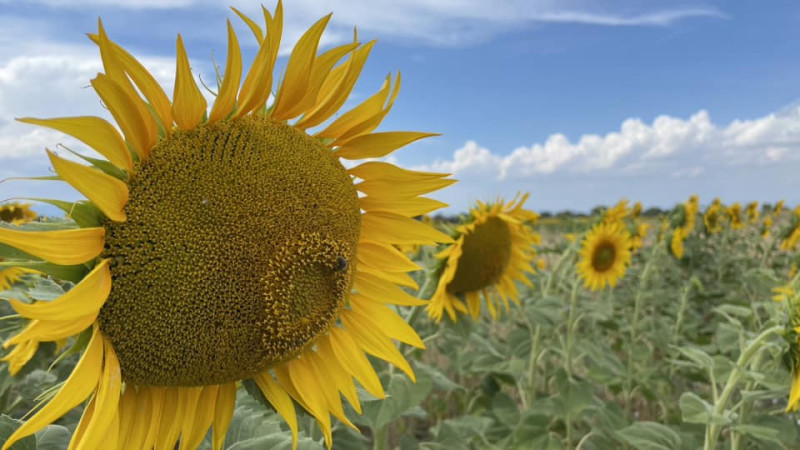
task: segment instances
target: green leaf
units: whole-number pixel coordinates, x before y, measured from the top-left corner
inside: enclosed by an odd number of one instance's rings
[[[49,279],[43,278],[39,278],[31,289],[29,289],[28,294],[33,298],[39,301],[52,301],[62,296],[65,291],[62,286]]]
[[[89,271],[89,267],[85,265],[74,265],[70,266],[58,265],[42,261],[23,262],[17,261],[5,261],[0,263],[0,268],[11,267],[21,267],[39,271],[56,279],[76,283],[80,282]]]
[[[4,414],[0,416],[0,442],[6,442],[11,435],[22,423]],[[9,450],[36,450],[36,440],[35,436],[29,436],[20,440],[13,445]]]
[[[442,371],[432,366],[419,362],[414,365],[417,373],[421,372],[431,379],[435,388],[441,390],[448,392],[460,389],[464,389],[464,387],[448,378]]]
[[[726,416],[715,415],[713,412],[714,407],[710,404],[692,392],[684,392],[679,399],[679,405],[683,421],[689,423],[727,425],[732,421]]]
[[[712,369],[714,366],[714,361],[712,357],[702,350],[696,347],[690,346],[684,346],[677,348],[680,353],[693,362],[694,362],[697,367],[704,369]]]
[[[732,426],[731,429],[748,436],[761,441],[771,442],[779,444],[782,444],[780,430],[772,428],[766,426],[746,424]]]
[[[59,425],[49,425],[35,434],[36,440],[36,450],[62,450],[67,448],[71,437],[71,433],[66,427]]]
[[[497,419],[503,424],[512,429],[516,427],[520,420],[520,412],[518,406],[511,397],[506,394],[501,392],[494,396],[492,400],[492,412]]]
[[[388,384],[386,399],[367,402],[363,405],[363,417],[374,431],[379,429],[403,415],[427,397],[433,385],[431,378],[422,371],[417,371],[417,383],[413,382],[404,375],[392,374]]]
[[[628,444],[639,450],[676,450],[681,448],[681,439],[677,433],[667,426],[654,422],[637,422],[617,432],[618,435]]]

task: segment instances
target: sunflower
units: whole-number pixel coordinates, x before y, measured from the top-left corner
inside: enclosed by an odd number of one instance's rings
[[[767,216],[764,220],[762,226],[762,230],[761,235],[763,239],[767,239],[770,236],[771,232],[771,228],[773,224],[773,220],[771,216]]]
[[[11,203],[4,205],[0,205],[0,221],[15,224],[19,224],[29,222],[37,219],[38,217],[37,213],[30,209],[32,205],[28,204]]]
[[[429,316],[438,322],[446,311],[452,321],[457,321],[457,312],[468,313],[475,319],[480,315],[482,296],[486,302],[486,306],[493,318],[497,318],[497,311],[501,301],[505,308],[509,308],[509,298],[518,305],[519,295],[515,280],[532,286],[525,273],[533,273],[535,269],[531,265],[535,256],[533,245],[540,242],[540,236],[529,228],[529,223],[535,222],[538,217],[536,213],[522,208],[529,195],[525,195],[506,204],[502,199],[490,205],[480,202],[471,211],[467,222],[456,229],[457,235],[455,243],[436,255],[444,265],[436,290],[427,309]]]
[[[631,261],[631,239],[627,230],[620,223],[602,223],[594,226],[583,240],[580,253],[581,258],[578,264],[578,273],[584,279],[586,288],[593,290],[603,289],[608,285],[614,288],[618,281],[625,275],[626,269]]]
[[[776,204],[773,211],[773,214],[776,218],[780,215],[783,210],[785,205],[785,201],[783,200],[779,200]]]
[[[631,217],[634,219],[638,218],[641,214],[643,209],[643,206],[641,201],[636,201],[631,211]]]
[[[697,195],[692,195],[687,201],[684,205],[685,220],[682,226],[683,226],[687,236],[693,231],[696,225],[696,217],[699,211],[699,199]]]
[[[631,208],[628,207],[628,200],[623,198],[614,206],[606,210],[604,214],[604,221],[607,223],[620,222],[631,213]]]
[[[631,240],[631,251],[635,252],[643,247],[646,236],[649,228],[649,224],[643,222],[636,224],[636,231]]]
[[[750,224],[755,224],[758,220],[760,215],[758,209],[759,203],[756,201],[747,204],[745,211],[745,214]]]
[[[449,236],[410,218],[440,208],[442,203],[419,196],[454,183],[441,174],[409,171],[384,162],[368,161],[347,170],[340,161],[376,158],[430,134],[414,132],[373,132],[393,105],[401,79],[388,76],[382,88],[353,109],[329,121],[347,99],[374,43],[351,42],[317,55],[319,42],[330,16],[321,19],[302,35],[291,53],[272,102],[268,105],[283,26],[283,10],[280,1],[273,14],[264,9],[266,29],[237,11],[258,40],[258,51],[248,73],[243,73],[238,37],[228,20],[228,52],[224,75],[210,111],[193,77],[181,37],[177,39],[176,81],[171,102],[152,76],[133,56],[109,39],[101,25],[92,39],[99,47],[105,71],[90,82],[123,133],[101,118],[88,116],[20,121],[53,128],[79,139],[109,159],[89,168],[47,152],[57,174],[89,199],[70,206],[76,226],[48,232],[0,227],[0,241],[49,263],[89,268],[79,284],[52,302],[9,301],[18,314],[30,320],[24,329],[4,343],[20,353],[39,343],[80,335],[84,351],[72,374],[46,404],[8,438],[4,450],[89,399],[70,445],[85,448],[175,448],[196,448],[212,426],[212,447],[221,448],[233,413],[238,380],[252,379],[289,427],[296,443],[298,432],[295,403],[314,416],[330,448],[332,439],[330,414],[355,429],[344,413],[340,392],[359,414],[361,409],[354,379],[376,398],[386,394],[367,354],[388,361],[414,379],[414,373],[392,340],[423,348],[420,338],[389,305],[422,305],[397,285],[417,287],[407,273],[419,268],[393,245],[451,243]],[[85,212],[102,212],[98,221]]]
[[[741,216],[742,213],[740,204],[737,202],[727,208],[726,212],[728,217],[730,221],[730,227],[735,230],[742,229],[744,226]]]
[[[715,234],[721,232],[723,229],[723,223],[725,212],[724,208],[719,200],[720,199],[715,199],[713,203],[708,207],[703,217],[703,221],[706,229],[707,234]]]
[[[784,301],[788,303],[789,319],[786,325],[786,333],[784,337],[788,345],[785,351],[783,359],[792,374],[792,383],[786,408],[786,412],[797,411],[800,406],[800,298],[798,298],[797,291],[793,288],[794,280],[786,286],[775,290],[779,294],[772,298],[777,301]]]
[[[677,228],[673,230],[672,237],[670,243],[670,249],[673,255],[678,259],[682,258],[684,254],[684,247],[683,243],[687,236],[687,231],[683,228]]]

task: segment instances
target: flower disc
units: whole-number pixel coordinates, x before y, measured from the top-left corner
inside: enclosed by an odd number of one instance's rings
[[[497,282],[503,274],[508,265],[511,256],[512,242],[511,232],[506,222],[498,217],[490,217],[483,223],[476,226],[472,232],[464,236],[463,250],[453,279],[447,286],[447,291],[454,294],[481,290]]]
[[[246,378],[297,355],[334,321],[345,302],[351,283],[360,227],[359,199],[349,175],[330,150],[317,140],[289,126],[258,117],[247,117],[174,133],[171,138],[160,141],[130,180],[130,200],[125,207],[127,222],[106,221],[106,257],[111,257],[112,291],[99,316],[101,329],[110,339],[118,355],[125,381],[154,386],[184,386],[218,384]]]

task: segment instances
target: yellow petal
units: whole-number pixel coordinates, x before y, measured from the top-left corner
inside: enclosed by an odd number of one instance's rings
[[[377,242],[365,241],[361,240],[358,245],[357,258],[360,264],[366,265],[380,269],[384,271],[403,272],[407,272],[420,270],[423,268],[410,259],[402,252],[393,246]]]
[[[219,386],[216,402],[214,408],[212,443],[214,450],[221,450],[224,445],[225,436],[230,425],[234,411],[236,396],[236,383],[228,383]]]
[[[408,306],[415,306],[424,305],[428,303],[410,295],[399,287],[374,274],[359,271],[356,276],[353,287],[362,295],[376,302],[385,303]]]
[[[173,449],[179,437],[181,429],[181,420],[185,412],[182,407],[185,401],[184,387],[170,387],[164,389],[163,402],[155,446],[158,449]]]
[[[320,39],[331,16],[330,13],[319,20],[303,34],[296,44],[287,63],[286,70],[280,87],[277,93],[271,116],[274,120],[285,120],[300,114],[303,110],[294,111],[295,106],[301,103],[308,88]]]
[[[81,317],[92,315],[96,316],[111,291],[111,276],[109,268],[109,260],[105,259],[99,264],[74,287],[58,298],[52,301],[43,301],[30,304],[13,299],[8,300],[12,307],[22,316],[29,319],[48,320],[75,320]]]
[[[127,184],[96,169],[63,159],[48,150],[48,154],[52,165],[61,178],[87,197],[95,205],[110,219],[119,222],[126,221],[126,215],[123,209],[128,202],[129,192]]]
[[[434,245],[438,242],[447,243],[453,242],[452,238],[437,230],[421,222],[409,218],[394,214],[382,212],[369,212],[362,215],[362,240],[384,242],[395,244],[418,244]]]
[[[242,73],[242,60],[240,48],[237,37],[230,21],[227,22],[228,32],[228,53],[224,77],[223,81],[209,115],[208,122],[213,123],[225,118],[230,114],[235,106],[236,98]]]
[[[369,266],[359,266],[358,270],[375,276],[397,285],[407,287],[416,290],[420,289],[418,283],[405,272],[399,272],[385,271],[382,269]]]
[[[342,367],[346,369],[352,376],[356,378],[365,389],[373,396],[379,398],[384,398],[385,394],[379,378],[369,361],[361,349],[355,342],[348,332],[336,326],[332,326],[330,332],[330,342],[333,350],[338,360],[342,362]]]
[[[318,125],[326,120],[339,110],[349,96],[361,72],[375,41],[371,41],[355,51],[346,63],[334,69],[324,81],[320,89],[317,104],[302,117],[294,126],[303,129]]]
[[[80,116],[72,117],[46,119],[24,118],[16,119],[20,122],[43,126],[54,129],[71,136],[81,141],[104,156],[112,163],[118,167],[130,172],[133,168],[132,156],[119,133],[110,123],[98,117]]]
[[[4,269],[0,269],[0,291],[10,289],[13,284],[20,280],[23,275],[30,273],[38,273],[38,271],[26,268],[20,267],[11,267]]]
[[[383,107],[390,95],[391,83],[391,75],[388,75],[380,90],[351,110],[343,114],[335,120],[323,130],[315,134],[316,137],[340,140],[343,136],[346,138],[356,135],[351,131],[376,114],[382,111]]]
[[[294,393],[300,396],[309,413],[314,416],[324,435],[328,448],[331,448],[332,438],[329,406],[324,394],[324,387],[320,385],[308,360],[304,358],[298,358],[286,363],[291,383],[294,388]]]
[[[260,48],[245,79],[239,94],[237,116],[242,116],[265,105],[271,91],[274,64],[277,58],[280,44],[283,22],[282,5],[280,1],[275,10],[274,20],[270,18],[268,11],[264,7],[264,13],[267,24],[267,35],[260,43]]]
[[[356,184],[356,189],[368,196],[372,196],[386,200],[392,199],[396,200],[408,198],[436,191],[455,183],[457,180],[441,178],[402,183],[391,180],[369,180]]]
[[[183,419],[182,434],[180,445],[180,449],[195,449],[199,447],[206,435],[208,430],[212,423],[214,414],[214,410],[218,389],[218,385],[212,385],[196,388],[187,388],[188,393],[187,396],[185,411],[196,411],[194,414],[190,413],[185,415]]]
[[[399,91],[401,80],[399,71],[395,83],[395,87],[385,107],[379,107],[373,111],[365,109],[362,113],[339,137],[331,146],[333,147],[346,145],[350,141],[355,138],[374,131],[388,114],[393,106]],[[391,79],[387,79],[388,84]]]
[[[317,392],[320,393],[327,403],[327,407],[331,414],[344,424],[356,431],[360,431],[345,415],[336,383],[329,373],[330,368],[321,360],[319,354],[314,351],[308,351],[303,356],[318,389]]]
[[[412,132],[385,132],[368,134],[356,137],[350,140],[336,150],[335,155],[341,158],[348,159],[358,159],[382,157],[387,155],[397,149],[420,139],[439,135],[434,133]]]
[[[17,374],[27,363],[33,356],[36,352],[39,346],[39,341],[33,340],[29,340],[19,344],[10,352],[2,358],[0,360],[9,363],[9,373],[13,376]]]
[[[134,98],[113,80],[102,74],[90,81],[95,90],[121,129],[126,139],[142,160],[146,158],[157,139],[157,134],[150,132],[147,122],[154,120],[151,115],[144,116],[140,113],[136,101],[141,102],[139,98]]]
[[[65,339],[81,332],[89,327],[96,320],[96,315],[91,315],[82,317],[76,320],[54,321],[44,321],[34,320],[29,323],[21,332],[5,341],[3,345],[6,348],[28,340],[47,341],[56,341],[61,339]]]
[[[352,43],[339,46],[327,51],[315,59],[313,63],[311,72],[306,90],[302,100],[291,106],[287,110],[283,112],[281,118],[290,118],[295,117],[316,107],[319,99],[320,91],[325,80],[331,72],[334,65],[343,57],[348,53],[353,51],[358,45],[358,43]],[[278,117],[273,115],[273,119]]]
[[[177,48],[176,77],[173,96],[172,114],[176,123],[180,129],[187,130],[194,129],[202,120],[207,107],[207,103],[196,83],[192,75],[190,64],[184,46],[180,33],[177,39]]]
[[[234,7],[230,7],[246,24],[250,29],[259,43],[263,42],[264,36],[262,29],[254,21]]]
[[[291,431],[293,444],[293,449],[296,448],[296,444],[298,439],[298,424],[295,409],[292,401],[289,395],[275,382],[268,370],[255,376],[254,380],[266,398],[288,425]]]
[[[119,434],[119,441],[130,444],[130,448],[137,448],[130,443],[134,440],[139,441],[136,436],[132,435],[138,414],[145,414],[149,417],[149,408],[142,408],[140,404],[138,408],[137,405],[142,396],[137,395],[134,385],[127,385],[123,394],[120,399],[119,406],[119,415],[120,419]],[[136,433],[143,434],[140,428]],[[141,419],[137,422],[143,422]],[[139,447],[142,445],[139,442]]]
[[[317,340],[316,344],[318,353],[321,360],[327,368],[326,374],[330,376],[337,388],[353,407],[358,414],[362,414],[362,410],[356,388],[352,377],[349,372],[343,368],[333,349],[329,334]]]
[[[396,313],[387,306],[383,305],[360,298],[357,296],[351,296],[352,313],[359,317],[363,322],[365,327],[372,326],[374,330],[379,330],[389,337],[421,349],[425,349],[425,345],[413,328],[407,323]]]
[[[147,432],[144,440],[144,444],[141,448],[149,449],[153,448],[158,438],[158,434],[163,414],[164,406],[167,396],[167,390],[163,388],[159,388],[143,387],[141,391],[150,399],[150,403],[151,411],[147,427],[143,429]]]
[[[361,347],[367,352],[373,355],[389,362],[404,372],[410,378],[415,382],[415,376],[410,366],[391,340],[378,330],[373,328],[364,326],[359,317],[351,311],[344,311],[340,317],[345,329]]]
[[[105,228],[87,228],[51,231],[39,231],[33,232],[12,230],[0,227],[0,243],[6,244],[37,257],[56,264],[65,265],[74,265],[86,262],[96,257],[103,251]]]
[[[145,103],[139,96],[125,72],[123,64],[103,28],[102,23],[98,18],[98,44],[106,75],[111,80],[120,88],[131,101],[137,112],[143,121],[146,135],[156,141],[158,132],[156,122],[150,110]]]
[[[447,204],[436,200],[422,197],[409,197],[401,199],[395,199],[365,196],[359,199],[361,209],[365,211],[381,211],[393,213],[408,217],[414,217],[424,215],[441,208],[448,206]]]
[[[72,435],[69,443],[68,450],[75,450],[78,444],[85,434],[86,430],[94,415],[96,400],[96,396],[93,396],[85,407],[78,425]]]
[[[348,170],[349,174],[368,181],[374,180],[387,181],[392,181],[398,183],[411,183],[424,180],[437,180],[450,175],[445,173],[425,172],[408,170],[389,163],[377,161],[368,161]]]
[[[109,428],[112,428],[115,416],[118,418],[118,409],[120,400],[121,384],[121,375],[119,363],[110,341],[103,339],[105,358],[102,376],[97,391],[95,401],[95,409],[101,413],[93,416],[86,429],[85,433],[78,446],[78,450],[87,450],[101,448],[101,440]],[[117,446],[109,444],[110,449]],[[120,424],[117,422],[117,431]]]
[[[18,428],[3,445],[2,449],[6,450],[19,440],[36,432],[53,423],[59,418],[82,402],[95,390],[102,370],[103,350],[103,339],[99,331],[95,329],[92,337],[83,355],[64,384],[50,401],[40,410]]]

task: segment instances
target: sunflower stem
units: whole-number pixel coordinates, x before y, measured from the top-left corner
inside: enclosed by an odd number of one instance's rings
[[[782,334],[786,328],[782,325],[777,325],[765,330],[754,339],[750,343],[742,352],[733,370],[730,374],[721,394],[715,403],[712,417],[721,416],[725,411],[727,404],[743,374],[743,369],[747,367],[751,360],[762,347],[763,342],[773,334]],[[715,449],[721,427],[721,424],[709,423],[706,427],[704,450],[711,450]]]
[[[556,277],[564,266],[571,260],[574,244],[570,244],[562,254],[553,269],[548,275],[547,280],[542,292],[542,297],[547,297],[551,290],[555,282]]]
[[[625,392],[625,416],[630,417],[633,392],[635,388],[635,384],[633,374],[633,361],[635,345],[638,338],[638,325],[643,294],[649,273],[656,255],[657,251],[660,247],[659,245],[654,245],[642,271],[639,278],[639,284],[635,295],[634,304],[634,309],[632,315],[627,358],[627,386]]]
[[[571,291],[567,324],[567,337],[565,353],[565,369],[570,379],[572,379],[573,373],[573,368],[572,353],[575,341],[576,317],[578,290],[579,282],[575,280]]]

